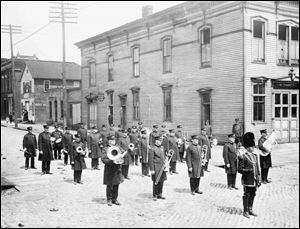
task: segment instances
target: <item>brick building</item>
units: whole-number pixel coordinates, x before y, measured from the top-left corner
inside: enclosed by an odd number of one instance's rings
[[[210,121],[214,135],[221,143],[231,131],[235,118],[239,118],[246,131],[253,131],[258,139],[260,128],[275,129],[282,142],[299,141],[299,101],[298,97],[299,79],[299,3],[291,1],[240,1],[196,2],[190,1],[153,14],[152,8],[147,6],[143,10],[142,18],[75,44],[81,49],[82,65],[82,120],[88,124],[107,124],[109,113],[113,116],[114,123],[127,127],[142,120],[147,127],[157,123],[166,123],[168,128],[173,128],[182,123],[184,130],[190,133],[198,133],[206,120]],[[288,73],[293,66],[295,77],[291,80]]]

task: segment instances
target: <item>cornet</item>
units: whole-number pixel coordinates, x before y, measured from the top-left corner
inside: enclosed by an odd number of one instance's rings
[[[82,155],[86,155],[87,151],[87,149],[83,150],[82,146],[78,146],[76,149],[76,152]]]
[[[133,143],[130,143],[128,147],[131,151],[134,151],[135,147]]]

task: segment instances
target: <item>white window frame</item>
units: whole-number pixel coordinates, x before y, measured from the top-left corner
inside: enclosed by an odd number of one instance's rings
[[[202,26],[198,29],[198,32],[200,46],[200,67],[211,67],[212,63],[212,26],[211,24],[207,24]],[[203,31],[209,29],[210,31],[209,37],[210,35],[209,43],[205,44],[203,44],[204,40],[203,35]],[[206,54],[207,55],[205,61],[204,60],[203,53],[204,45],[208,45],[206,46],[206,50],[208,46],[208,50]]]
[[[266,57],[265,53],[266,49],[265,50],[266,39],[266,35],[267,21],[260,18],[253,18],[252,21],[252,61],[255,62],[265,63],[266,61]],[[254,26],[255,22],[259,22],[262,23],[262,38],[260,38],[254,37]],[[256,50],[254,49],[258,49],[257,52],[257,56],[255,56]],[[261,56],[258,54],[262,53],[262,55]]]

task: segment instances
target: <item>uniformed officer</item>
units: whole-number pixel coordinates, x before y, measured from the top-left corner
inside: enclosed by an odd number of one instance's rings
[[[106,148],[108,144],[109,130],[108,132],[107,128],[105,124],[102,125],[102,130],[100,132],[102,139],[104,148],[105,146]]]
[[[29,166],[29,158],[31,162],[31,167],[32,169],[36,169],[34,165],[34,157],[36,156],[37,144],[36,136],[32,133],[32,127],[27,127],[28,133],[24,136],[23,141],[23,146],[25,161],[25,170],[28,170]]]
[[[138,124],[138,125],[137,129],[139,134],[141,134],[141,131],[145,128],[143,126],[143,122],[139,121]]]
[[[166,172],[164,168],[165,165],[166,155],[162,145],[163,138],[158,135],[154,137],[155,144],[149,150],[149,166],[152,177],[153,185],[153,200],[155,201],[158,199],[164,199],[166,198],[162,196],[164,182],[167,178]],[[155,185],[156,180],[159,181]],[[160,171],[163,170],[162,174]]]
[[[167,125],[163,124],[161,126],[161,130],[160,128],[159,133],[161,136],[166,136],[166,135],[168,131],[166,130],[166,126]]]
[[[238,163],[238,172],[242,174],[242,184],[244,187],[243,202],[243,206],[244,210],[242,215],[249,219],[251,217],[248,215],[257,216],[253,211],[253,204],[256,193],[257,188],[261,186],[261,177],[259,164],[258,160],[258,156],[255,152],[255,145],[254,134],[251,132],[247,132],[243,137],[243,144],[246,150],[247,150],[244,154],[239,156]]]
[[[188,174],[190,178],[190,184],[191,194],[195,196],[195,193],[201,194],[204,192],[200,191],[199,192],[200,178],[204,175],[202,163],[202,148],[199,144],[199,136],[197,135],[192,135],[191,138],[192,144],[191,144],[187,147],[186,154],[186,161],[188,169]]]
[[[69,131],[69,127],[66,127],[65,129],[65,133],[63,134],[62,141],[63,146],[64,160],[64,165],[67,165],[68,163],[68,158],[71,153],[72,153],[73,147],[72,145],[73,141],[73,136]]]
[[[83,142],[82,144],[82,139],[80,135],[77,134],[73,137],[75,137],[75,141],[73,143],[73,152],[72,159],[73,163],[72,164],[72,168],[74,171],[74,184],[80,183],[78,184],[83,184],[82,179],[81,181],[82,174],[82,170],[87,168],[86,165],[84,158],[86,154],[86,146]]]
[[[172,176],[173,173],[178,174],[178,173],[176,170],[176,164],[178,159],[179,161],[179,150],[177,144],[177,139],[175,136],[175,130],[170,128],[168,137],[164,138],[163,142],[162,146],[163,145],[166,152],[168,152],[171,150],[175,151],[174,152],[170,162],[170,167],[169,171]]]
[[[153,129],[149,136],[149,145],[152,146],[155,144],[155,137],[160,136],[158,130],[158,125],[154,124],[156,125],[153,125]]]
[[[239,122],[239,118],[235,118],[235,124],[233,124],[232,131],[232,132],[235,136],[236,137],[235,141],[237,149],[242,145],[242,143],[243,129],[240,123]]]
[[[207,147],[206,162],[204,166],[204,171],[209,172],[211,172],[208,169],[209,160],[211,159],[211,146],[210,141],[208,137],[206,132],[206,128],[204,127],[202,128],[201,129],[201,135],[199,137],[199,143],[201,146],[206,145]]]
[[[98,130],[96,126],[93,126],[92,128],[92,132],[88,135],[87,139],[87,143],[89,154],[90,159],[91,157],[91,168],[96,170],[100,170],[99,165],[99,159],[101,156],[101,150],[99,144],[101,137],[100,133],[98,133]]]
[[[233,134],[229,134],[228,137],[228,142],[226,143],[225,144],[223,148],[223,157],[225,165],[225,171],[227,174],[227,179],[228,189],[233,189],[231,188],[238,189],[235,185],[236,181],[237,167],[237,153],[235,145],[235,135]]]
[[[134,125],[133,124],[131,131],[130,135],[129,133],[130,144],[131,143],[134,145],[134,149],[132,153],[133,153],[132,158],[132,163],[138,166],[140,164],[138,163],[139,157],[138,143],[139,141],[139,134],[137,132],[137,127]]]
[[[125,179],[131,180],[130,179],[128,175],[129,173],[129,166],[131,163],[131,159],[133,154],[129,148],[130,140],[125,130],[123,129],[121,129],[120,137],[117,143],[117,145],[120,149],[122,153],[126,151],[128,151],[126,155],[123,157],[124,161],[122,165],[122,173]]]
[[[88,143],[87,142],[87,137],[88,133],[86,128],[85,127],[84,123],[80,123],[80,126],[78,130],[77,129],[77,134],[81,136],[81,142],[84,144]]]
[[[62,142],[62,133],[59,129],[59,126],[57,125],[54,126],[55,129],[56,130],[52,132],[51,137],[54,137],[55,138],[53,147],[54,153],[54,159],[57,160],[57,159],[61,160],[61,151],[63,147]]]
[[[47,174],[53,174],[51,173],[50,172],[50,161],[54,159],[53,156],[52,148],[50,140],[50,133],[48,132],[49,128],[48,125],[43,125],[44,131],[38,135],[38,145],[39,153],[38,160],[41,161],[42,161],[42,175]]]
[[[139,142],[138,143],[138,148],[140,157],[141,155],[142,171],[142,177],[146,176],[150,176],[149,173],[148,159],[149,157],[149,151],[150,145],[149,147],[146,133],[146,130],[141,130],[141,137]]]
[[[175,136],[178,138],[176,139],[181,139],[181,142],[183,143],[179,144],[178,145],[179,154],[180,158],[180,162],[183,162],[184,153],[185,149],[185,141],[182,131],[182,125],[177,125],[177,133],[176,131]]]
[[[258,145],[259,149],[267,156],[260,155],[260,161],[261,173],[262,183],[264,184],[271,183],[271,182],[268,178],[268,176],[269,168],[272,167],[271,152],[263,146],[263,144],[267,139],[267,129],[262,129],[264,130],[260,130],[261,136],[258,142]]]
[[[108,137],[108,145],[103,150],[103,155],[101,159],[104,164],[105,164],[104,169],[104,174],[103,179],[104,179],[103,183],[108,186],[106,188],[106,193],[108,207],[113,205],[111,204],[120,205],[120,202],[117,201],[118,195],[119,184],[123,182],[123,177],[120,164],[115,164],[114,161],[110,160],[107,156],[107,154],[108,148],[116,145],[115,138],[113,135]]]

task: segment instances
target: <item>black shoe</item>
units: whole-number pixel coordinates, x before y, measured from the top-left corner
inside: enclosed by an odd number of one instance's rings
[[[116,205],[121,205],[120,201],[119,203],[118,200],[112,201],[112,203]]]
[[[83,182],[81,181],[76,182],[79,184],[83,184]]]
[[[232,186],[232,188],[238,190],[238,188],[236,186]]]
[[[226,187],[231,190],[232,190],[232,187],[230,186]]]
[[[52,175],[54,173],[49,172],[46,172],[46,174]]]
[[[195,192],[193,191],[190,193],[193,195],[195,195]]]
[[[272,181],[267,179],[266,181],[267,183],[271,183]]]
[[[28,170],[28,167],[26,167],[25,170]]]
[[[153,196],[153,201],[157,201],[157,196]]]
[[[31,167],[31,169],[38,169],[35,167]]]
[[[107,202],[108,206],[112,206],[112,200],[108,200]]]
[[[249,215],[251,215],[255,217],[258,215],[251,210],[253,209],[249,209]]]
[[[164,199],[162,200],[167,199],[165,197],[161,196],[157,196],[157,199]]]
[[[46,173],[47,172],[42,172],[41,176],[42,175],[45,175]]]
[[[249,212],[243,212],[243,216],[247,218],[250,218]]]
[[[176,171],[172,173],[176,174],[180,174]]]
[[[125,179],[130,180],[130,178],[129,177],[125,177]]]
[[[262,184],[267,184],[267,181],[262,181]]]
[[[203,194],[203,192],[201,191],[195,191],[195,193],[199,194]]]
[[[204,170],[207,172],[212,172],[209,170]]]

